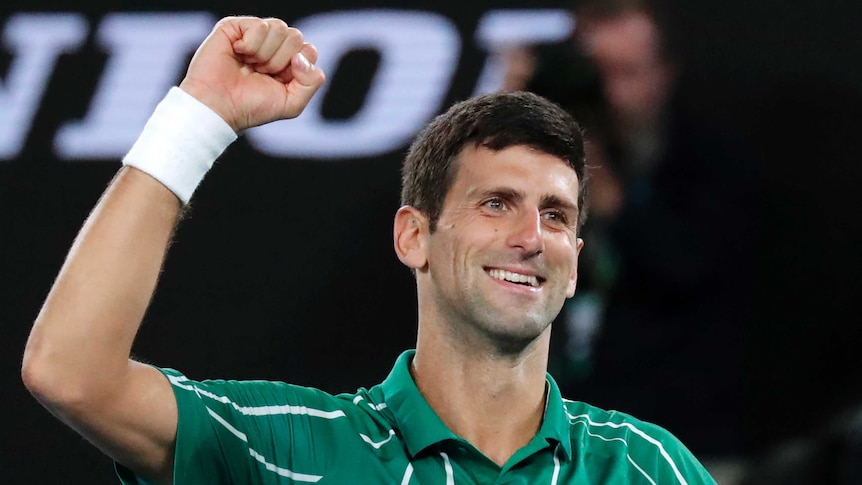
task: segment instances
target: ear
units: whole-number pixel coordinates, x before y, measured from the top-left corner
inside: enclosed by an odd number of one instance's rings
[[[398,210],[395,216],[393,231],[394,249],[400,261],[410,268],[416,270],[423,268],[427,264],[426,245],[426,240],[428,233],[428,220],[424,213],[412,206],[406,205]]]
[[[567,295],[567,298],[571,298],[575,293],[577,280],[578,266],[578,261],[579,255],[584,245],[584,240],[578,237],[576,241],[575,258],[574,262],[568,283],[566,295]]]

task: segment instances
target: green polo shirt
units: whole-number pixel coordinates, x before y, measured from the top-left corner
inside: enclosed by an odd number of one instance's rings
[[[173,483],[180,485],[259,484],[441,484],[579,484],[715,484],[704,468],[678,440],[661,428],[619,412],[601,410],[587,404],[562,399],[555,381],[548,375],[548,403],[543,423],[534,438],[500,467],[446,427],[420,393],[408,369],[415,351],[403,352],[387,379],[379,385],[350,394],[331,395],[316,389],[268,381],[192,381],[174,370],[163,369],[175,392],[179,413]],[[122,484],[147,484],[119,464],[117,468]]]

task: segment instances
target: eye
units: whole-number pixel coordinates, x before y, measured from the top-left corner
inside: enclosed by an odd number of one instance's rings
[[[568,220],[567,215],[563,211],[555,210],[549,210],[542,213],[543,220],[562,224],[566,224]]]
[[[493,198],[483,202],[483,206],[493,211],[503,211],[507,209],[507,204],[501,199],[497,198]]]

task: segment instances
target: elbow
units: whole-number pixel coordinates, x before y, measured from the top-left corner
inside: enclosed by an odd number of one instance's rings
[[[70,377],[62,365],[52,362],[51,358],[36,350],[29,343],[24,355],[21,368],[21,377],[24,385],[31,394],[43,405],[50,410],[73,409],[77,406],[82,404],[85,393],[82,382],[76,382],[76,379]]]
[[[38,357],[29,344],[25,351],[21,368],[21,377],[24,385],[27,389],[38,401],[46,404],[51,401],[52,396],[56,397],[58,387],[53,384],[56,379],[49,370],[43,359]]]
[[[46,392],[51,387],[46,382],[46,378],[37,364],[33,362],[33,359],[28,357],[26,353],[21,368],[21,378],[24,385],[29,392],[38,400],[42,402]]]
[[[45,386],[44,382],[45,378],[44,376],[45,372],[38,356],[37,344],[35,342],[32,333],[24,351],[21,368],[21,378],[24,385],[32,394],[36,395],[40,392],[39,389]]]

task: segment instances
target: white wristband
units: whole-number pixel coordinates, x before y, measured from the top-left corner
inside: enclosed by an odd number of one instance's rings
[[[173,87],[158,105],[135,143],[123,160],[123,164],[134,167],[149,174],[171,190],[184,204],[188,203],[193,193],[215,161],[230,144],[237,139],[237,134],[218,114],[192,96],[177,87]]]

